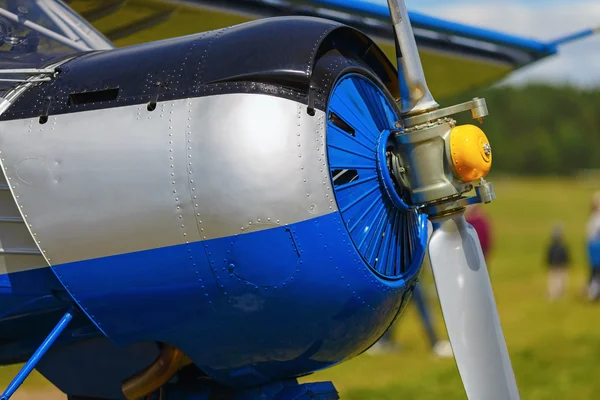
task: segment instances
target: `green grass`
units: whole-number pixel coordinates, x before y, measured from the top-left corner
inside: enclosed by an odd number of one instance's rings
[[[584,242],[584,231],[591,195],[600,185],[566,179],[514,179],[492,178],[497,194],[497,201],[485,207],[493,219],[495,238],[495,248],[489,264],[491,276],[502,323],[522,397],[529,400],[554,399],[595,399],[600,391],[600,381],[597,377],[600,360],[600,304],[589,304],[583,299],[582,291],[587,275]],[[388,355],[362,355],[338,366],[307,377],[303,381],[333,380],[345,400],[366,399],[416,399],[465,399],[463,389],[453,360],[437,359],[431,355],[414,308],[410,306],[394,328],[395,339],[402,344],[402,352]],[[545,247],[554,221],[561,221],[564,225],[574,261],[571,272],[569,290],[564,299],[554,303],[546,302],[546,271],[543,263]],[[48,384],[38,375],[34,374],[24,386],[38,390]],[[0,386],[5,387],[17,368],[0,369]],[[445,336],[445,332],[437,303],[432,303],[435,307],[438,331]]]
[[[552,399],[595,399],[600,391],[600,381],[596,375],[600,362],[600,304],[588,304],[581,294],[587,275],[584,241],[585,224],[589,209],[591,195],[600,185],[566,179],[523,179],[493,178],[498,201],[484,207],[492,217],[495,237],[495,248],[489,263],[490,273],[504,331],[522,398],[531,400]],[[403,345],[403,351],[397,354],[370,356],[365,354],[331,369],[312,375],[310,380],[333,380],[345,399],[464,399],[465,395],[453,360],[437,359],[431,355],[415,310],[410,306],[394,328],[394,337]],[[546,271],[543,263],[545,249],[552,226],[557,221],[563,222],[573,259],[568,292],[563,300],[553,303],[546,302]],[[432,295],[431,304],[435,306],[438,331],[445,336],[445,331],[436,298]]]

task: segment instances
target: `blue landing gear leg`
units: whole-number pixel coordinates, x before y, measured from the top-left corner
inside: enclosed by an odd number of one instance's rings
[[[194,384],[187,384],[177,383],[165,385],[160,393],[155,393],[152,399],[171,400],[209,400],[213,399],[226,400],[338,400],[339,396],[337,391],[331,382],[324,382],[300,384],[295,380],[277,382],[254,388],[244,389],[233,389],[214,384],[209,387],[205,383],[200,385]]]
[[[69,310],[61,319],[52,331],[42,343],[29,360],[22,368],[0,397],[0,400],[8,400],[20,386],[34,368],[39,361],[52,345],[58,337],[64,330],[72,319],[73,317],[73,312]]]

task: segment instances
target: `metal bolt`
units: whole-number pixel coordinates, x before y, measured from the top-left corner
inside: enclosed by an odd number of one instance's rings
[[[492,150],[490,145],[489,143],[485,143],[483,147],[485,155],[487,156],[491,155]]]

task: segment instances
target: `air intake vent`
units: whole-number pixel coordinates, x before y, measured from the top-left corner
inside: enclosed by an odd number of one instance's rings
[[[381,89],[365,76],[353,73],[345,76],[338,81],[331,95],[328,111],[327,143],[331,177],[339,209],[351,237],[366,263],[379,276],[390,279],[400,279],[417,272],[423,260],[427,237],[426,217],[407,207],[397,195],[387,169],[385,158],[385,148],[390,132],[398,119],[394,106]]]
[[[69,94],[69,99],[68,101],[69,105],[74,105],[100,102],[113,101],[117,99],[119,92],[119,88],[114,88],[97,91],[74,93]]]

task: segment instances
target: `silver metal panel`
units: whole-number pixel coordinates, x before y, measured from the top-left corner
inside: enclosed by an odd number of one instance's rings
[[[404,115],[413,115],[421,112],[439,107],[438,103],[434,99],[427,85],[416,41],[406,7],[404,0],[388,0],[388,4],[396,37],[397,49],[397,62],[399,69],[399,79],[401,95],[401,113]]]
[[[15,222],[11,221],[9,222],[0,222],[0,252],[14,252],[18,253],[23,252],[39,252],[33,241],[27,228],[23,222]]]
[[[235,94],[196,99],[189,103],[189,114],[196,116],[188,130],[188,151],[191,189],[199,228],[203,239],[228,236],[241,233],[249,229],[253,231],[302,221],[336,211],[336,207],[326,165],[325,152],[324,124],[325,114],[317,110],[315,116],[308,115],[306,106],[286,99],[263,95]]]
[[[46,124],[40,124],[38,119],[7,121],[0,124],[1,163],[25,220],[51,265],[180,244],[186,242],[234,235],[254,221],[265,220],[278,224],[298,222],[335,211],[324,155],[324,113],[308,116],[305,106],[289,100],[264,95],[231,94],[161,103],[152,113],[143,105],[51,116]]]
[[[11,193],[5,185],[6,190],[2,190],[4,185],[0,185],[0,220],[7,218],[16,218],[21,219],[21,215],[14,201],[13,197]]]
[[[0,254],[0,275],[19,272],[41,268],[47,266],[45,259],[38,253],[36,254]]]
[[[184,104],[162,103],[154,112],[148,112],[145,105],[84,112],[50,117],[46,124],[39,124],[37,119],[11,121],[0,124],[0,138],[1,160],[12,189],[30,228],[49,262],[56,264],[182,243],[184,239],[181,220],[186,212],[192,221],[185,165],[185,148],[183,143],[185,108]]]
[[[10,190],[6,182],[4,174],[0,172],[0,275],[44,267],[49,266],[42,256],[24,222]]]

